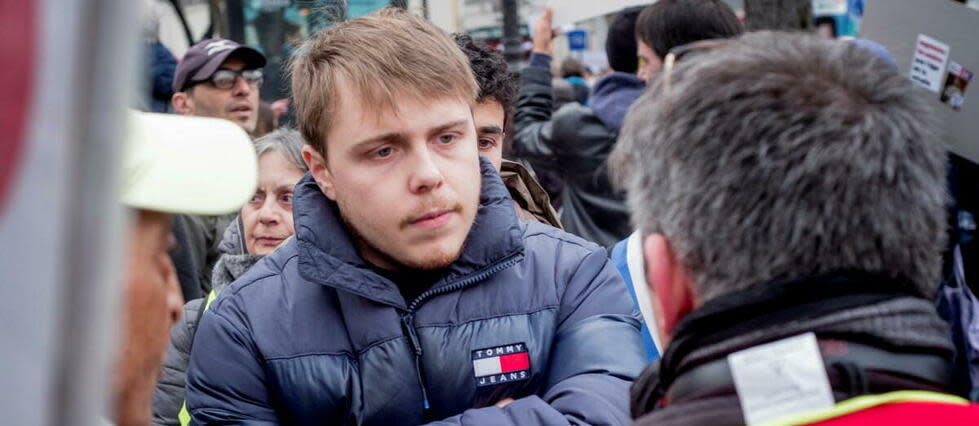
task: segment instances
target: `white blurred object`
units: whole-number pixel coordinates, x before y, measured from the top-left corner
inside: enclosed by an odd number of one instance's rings
[[[209,215],[225,214],[239,209],[252,195],[257,181],[257,162],[251,140],[241,127],[228,120],[152,113],[130,112],[128,132],[125,136],[120,201],[130,207],[169,213],[185,213]]]

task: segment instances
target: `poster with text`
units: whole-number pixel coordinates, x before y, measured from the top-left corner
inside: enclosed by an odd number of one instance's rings
[[[949,56],[949,49],[948,45],[924,34],[919,34],[912,60],[911,68],[909,76],[914,83],[931,91],[936,93],[940,93],[945,75],[945,69]]]

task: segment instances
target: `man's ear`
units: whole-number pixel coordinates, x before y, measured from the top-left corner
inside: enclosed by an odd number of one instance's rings
[[[648,235],[644,240],[643,249],[646,281],[650,291],[651,303],[654,309],[659,335],[664,345],[668,342],[680,320],[694,309],[696,298],[693,290],[689,272],[675,253],[668,238],[661,234],[656,233]]]
[[[326,161],[317,149],[308,144],[303,146],[302,154],[303,158],[312,176],[323,193],[331,200],[336,200],[336,195],[332,176],[327,166]]]
[[[175,92],[171,99],[171,103],[176,113],[183,115],[193,115],[195,109],[193,99],[185,92]]]

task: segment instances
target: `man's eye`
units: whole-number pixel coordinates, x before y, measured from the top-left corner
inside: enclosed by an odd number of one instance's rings
[[[249,203],[256,203],[261,201],[262,197],[260,194],[257,193],[253,195],[249,201]]]
[[[454,142],[456,140],[456,136],[452,134],[446,134],[439,136],[439,138],[438,139],[440,143],[447,144]]]
[[[393,155],[393,149],[389,147],[385,147],[378,150],[374,151],[373,156],[377,158],[384,158],[389,157],[392,153]]]
[[[291,204],[293,200],[293,194],[283,194],[280,198],[282,202]]]
[[[496,142],[491,139],[487,139],[483,138],[485,139],[479,139],[478,142],[478,148],[481,150],[486,150],[491,149],[496,146]]]

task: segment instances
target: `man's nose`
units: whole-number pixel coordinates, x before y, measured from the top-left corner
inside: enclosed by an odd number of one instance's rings
[[[233,88],[233,94],[237,96],[245,96],[249,94],[254,89],[248,81],[241,75],[236,76]]]
[[[429,192],[438,188],[442,183],[444,179],[442,172],[431,150],[427,149],[421,149],[413,156],[414,160],[409,184],[411,192],[418,193]]]

